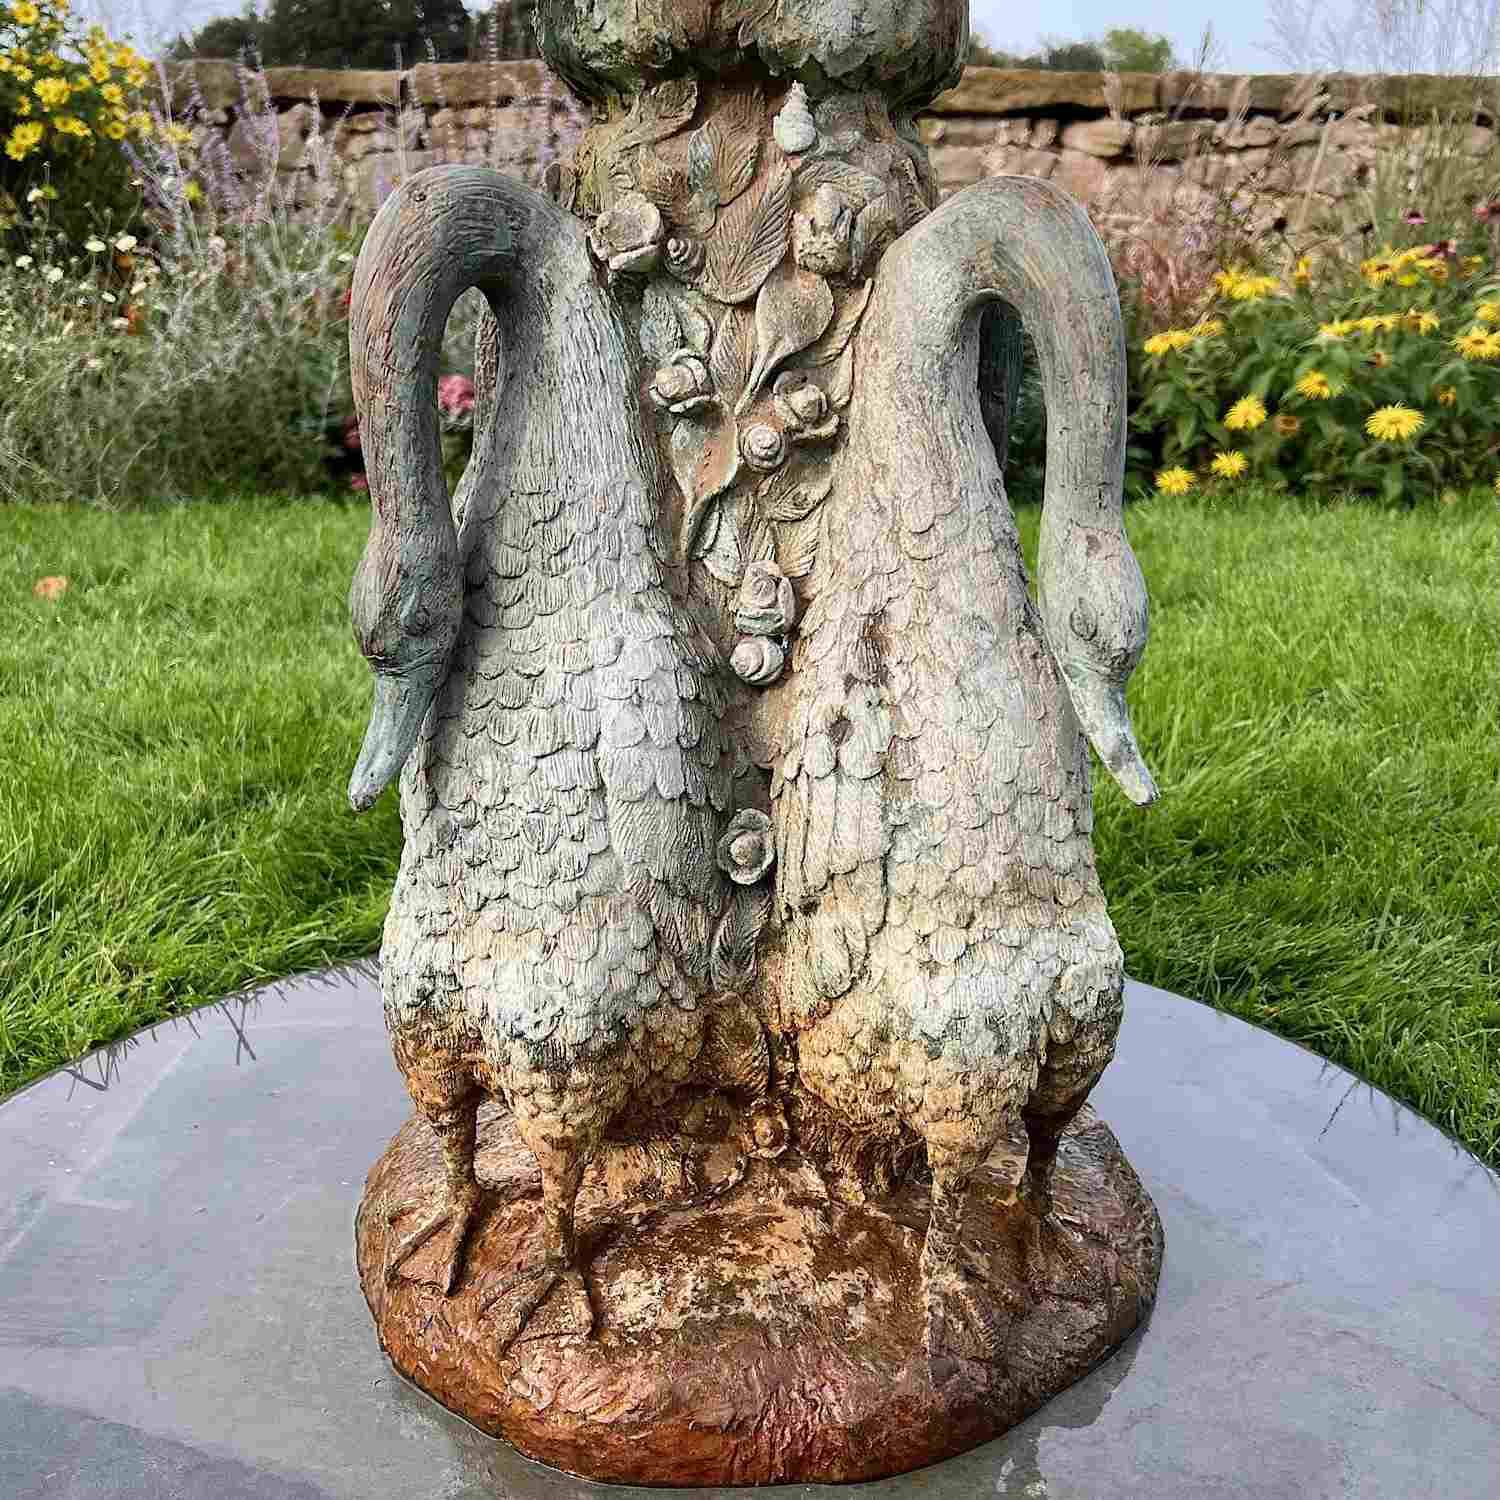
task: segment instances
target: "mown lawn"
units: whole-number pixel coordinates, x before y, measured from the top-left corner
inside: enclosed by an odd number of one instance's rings
[[[1500,742],[1496,708],[1500,535],[1494,498],[1478,494],[1452,507],[1397,514],[1355,505],[1330,510],[1260,497],[1234,510],[1160,497],[1129,512],[1129,531],[1152,592],[1152,643],[1130,689],[1135,720],[1163,800],[1143,813],[1096,774],[1098,860],[1132,977],[1200,998],[1301,1041],[1411,1103],[1493,1165],[1500,1165]],[[0,1093],[92,1047],[246,984],[374,950],[400,849],[394,798],[356,820],[342,795],[363,726],[370,681],[348,634],[345,593],[368,526],[363,504],[253,501],[127,512],[4,507],[0,521]],[[56,604],[32,597],[35,579],[61,573],[72,585]],[[1021,532],[1034,558],[1039,512],[1022,507]]]

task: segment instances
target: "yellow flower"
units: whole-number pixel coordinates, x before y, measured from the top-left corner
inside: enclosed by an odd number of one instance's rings
[[[1423,334],[1433,331],[1440,325],[1440,320],[1437,315],[1430,312],[1412,308],[1407,311],[1402,320],[1404,325],[1408,330]]]
[[[27,67],[18,65],[13,67],[12,72],[17,81],[23,83],[29,82],[34,76],[32,70]]]
[[[1412,437],[1426,424],[1423,414],[1398,402],[1378,409],[1368,417],[1363,427],[1368,435],[1379,441],[1403,441]]]
[[[1208,318],[1202,320],[1189,331],[1192,335],[1198,338],[1214,337],[1222,334],[1225,326],[1222,319],[1214,318]]]
[[[1143,352],[1154,358],[1164,355],[1172,351],[1175,345],[1165,332],[1146,338],[1142,346]]]
[[[1239,301],[1253,301],[1258,300],[1280,289],[1280,282],[1276,277],[1243,275],[1237,279],[1235,283],[1229,290],[1230,298]]]
[[[89,73],[95,81],[101,84],[107,83],[111,77],[111,70],[108,62],[102,58],[96,58],[89,67]]]
[[[1156,476],[1156,487],[1159,492],[1170,495],[1180,495],[1186,493],[1195,484],[1195,477],[1191,471],[1178,465],[1158,472]]]
[[[1401,287],[1408,288],[1420,284],[1421,278],[1417,273],[1410,272],[1399,275],[1395,278],[1396,284]]]
[[[1319,336],[1329,339],[1341,339],[1356,328],[1355,324],[1344,319],[1320,325],[1319,330]]]
[[[126,127],[119,120],[112,120],[104,126],[103,133],[112,140],[120,140],[126,135]]]
[[[1500,303],[1489,301],[1478,303],[1475,314],[1477,321],[1489,324],[1500,322]]]
[[[1326,375],[1319,371],[1307,371],[1295,384],[1296,391],[1307,399],[1325,400],[1330,398],[1333,393],[1331,383]]]
[[[1253,395],[1241,398],[1231,406],[1224,419],[1224,425],[1231,430],[1252,430],[1265,422],[1267,415],[1266,409],[1261,399]]]
[[[1457,396],[1456,386],[1448,385],[1440,385],[1434,388],[1435,399],[1442,405],[1449,406],[1456,404]]]
[[[34,25],[40,18],[40,10],[28,0],[18,0],[11,6],[11,12],[15,21],[24,26]]]
[[[51,78],[39,81],[32,90],[47,108],[55,108],[66,102],[71,91],[70,86],[66,80]]]
[[[1485,330],[1476,324],[1452,340],[1453,347],[1467,360],[1488,360],[1500,358],[1500,333]]]
[[[6,144],[6,154],[14,160],[21,160],[40,143],[45,132],[43,123],[33,121],[16,125],[12,130]]]
[[[189,181],[184,187],[183,191],[185,199],[189,202],[196,202],[200,200],[202,196],[202,191],[198,183],[194,181]]]
[[[1484,265],[1485,261],[1485,257],[1478,255],[1464,257],[1462,264],[1463,268],[1466,273],[1471,273]]]
[[[1209,465],[1214,474],[1227,479],[1234,479],[1243,474],[1248,466],[1248,461],[1244,453],[1237,450],[1228,450],[1216,454]]]
[[[117,83],[106,83],[100,90],[101,97],[108,103],[114,105],[122,105],[124,101],[124,92]]]
[[[1311,257],[1303,254],[1296,262],[1293,273],[1293,280],[1298,285],[1305,286],[1311,283]]]
[[[1278,412],[1272,420],[1272,424],[1277,433],[1284,437],[1294,436],[1300,429],[1301,425],[1300,419],[1289,413]]]

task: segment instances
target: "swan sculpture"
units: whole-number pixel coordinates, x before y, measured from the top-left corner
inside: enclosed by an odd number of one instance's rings
[[[956,78],[969,34],[962,0],[801,1],[537,0],[537,29],[547,58],[596,109],[577,159],[549,171],[547,198],[482,167],[419,171],[383,204],[358,260],[351,309],[351,361],[375,522],[350,597],[357,638],[375,676],[375,707],[349,790],[360,811],[400,776],[405,848],[382,949],[386,1016],[407,1088],[443,1147],[447,1186],[385,1260],[389,1280],[436,1238],[441,1292],[454,1295],[483,1197],[473,1166],[479,1101],[503,1103],[540,1167],[543,1203],[529,1263],[485,1286],[480,1311],[507,1304],[495,1341],[508,1350],[559,1280],[567,1283],[577,1334],[598,1330],[572,1217],[584,1171],[622,1130],[682,1143],[672,1118],[716,1091],[733,1097],[750,1153],[772,1159],[790,1143],[844,1201],[878,1199],[914,1171],[931,1179],[919,1269],[925,1358],[1005,1361],[1007,1309],[966,1261],[965,1213],[976,1172],[996,1170],[1030,1241],[1069,1255],[1050,1200],[1058,1145],[1114,1051],[1124,966],[1093,862],[1090,746],[1133,804],[1158,796],[1132,730],[1124,688],[1147,643],[1147,590],[1122,525],[1126,355],[1106,253],[1079,204],[1045,181],[1001,176],[940,201],[912,111]],[[1032,603],[1002,474],[1023,326],[1036,342],[1049,418],[1038,605]],[[451,503],[442,478],[433,389],[443,323],[464,289],[481,290],[474,456]]]

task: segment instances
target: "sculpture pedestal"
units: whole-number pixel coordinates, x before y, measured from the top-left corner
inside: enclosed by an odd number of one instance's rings
[[[1158,1214],[1107,1126],[1086,1107],[1062,1140],[1054,1180],[1055,1213],[1039,1237],[1027,1210],[1001,1204],[997,1177],[983,1170],[975,1181],[966,1228],[977,1305],[993,1312],[1004,1338],[998,1359],[927,1360],[918,1261],[930,1206],[926,1186],[912,1181],[882,1202],[854,1206],[831,1199],[816,1168],[790,1150],[777,1161],[752,1161],[742,1181],[712,1199],[610,1204],[591,1173],[578,1199],[578,1233],[599,1327],[592,1340],[573,1330],[565,1289],[554,1291],[510,1351],[500,1353],[502,1308],[482,1317],[479,1306],[524,1259],[541,1198],[535,1166],[504,1110],[481,1110],[478,1165],[481,1182],[499,1189],[471,1236],[463,1277],[451,1298],[424,1277],[437,1275],[435,1247],[415,1253],[388,1287],[383,1272],[387,1250],[415,1221],[416,1207],[389,1222],[390,1205],[431,1205],[441,1194],[443,1160],[425,1120],[409,1120],[370,1171],[356,1226],[358,1272],[384,1348],[397,1368],[447,1407],[543,1462],[598,1481],[677,1486],[849,1481],[906,1472],[966,1450],[1005,1431],[1100,1362],[1145,1316],[1155,1295],[1163,1250]]]

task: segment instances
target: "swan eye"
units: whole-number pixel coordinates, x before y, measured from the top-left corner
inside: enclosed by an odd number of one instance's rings
[[[1096,614],[1086,601],[1080,599],[1069,617],[1069,625],[1075,635],[1084,640],[1093,640],[1097,634],[1098,624]]]

